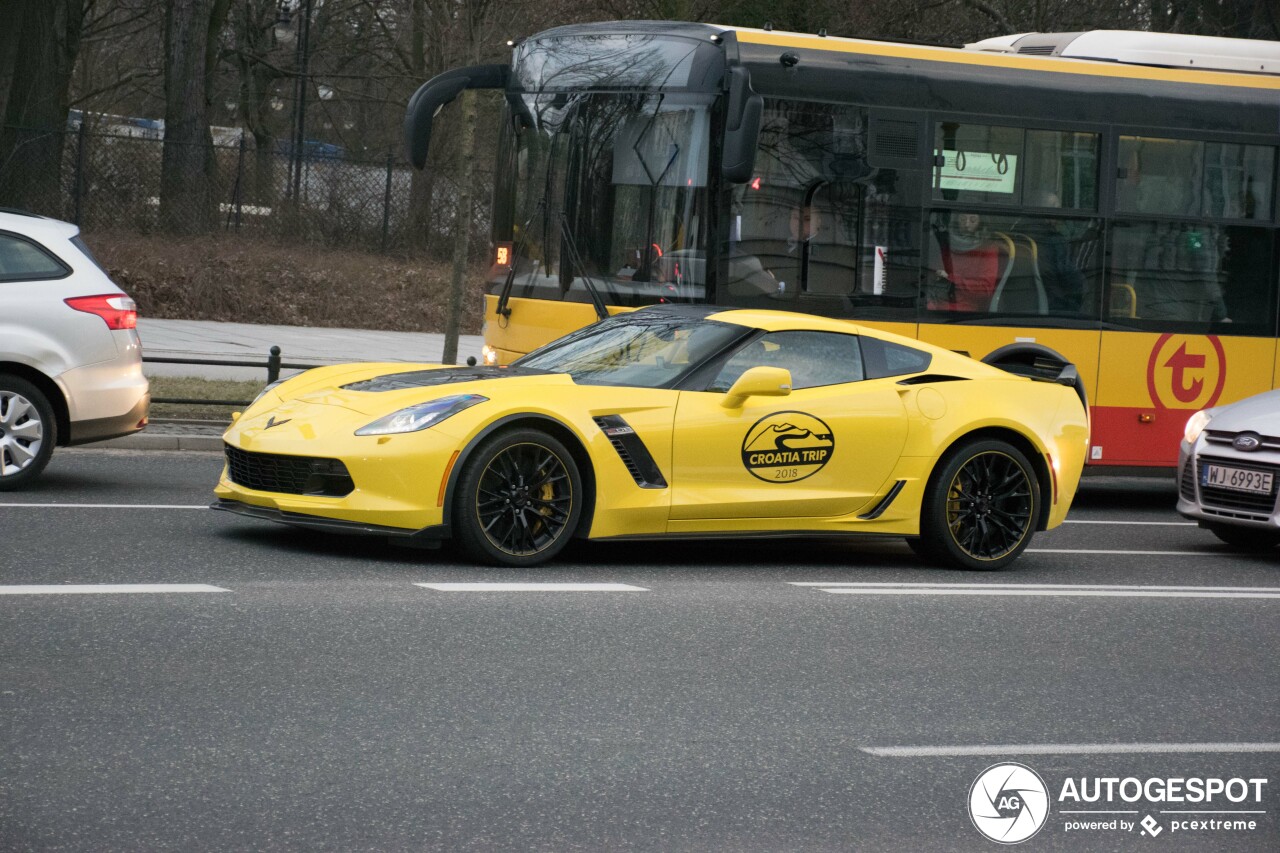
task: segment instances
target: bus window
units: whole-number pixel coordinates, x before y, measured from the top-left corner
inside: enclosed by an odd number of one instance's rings
[[[1206,143],[1205,148],[1205,162],[1204,215],[1214,218],[1265,221],[1270,219],[1271,213],[1274,149],[1269,147],[1218,143]]]
[[[1102,224],[1097,219],[1001,214],[959,209],[935,211],[930,220],[929,266],[926,270],[926,306],[929,310],[1011,316],[1033,316],[1096,320],[1100,274]],[[1053,206],[1054,197],[1050,194],[1045,197],[1043,206]]]
[[[1203,174],[1203,143],[1193,141],[1120,136],[1116,194],[1116,210],[1122,213],[1146,213],[1174,216],[1199,216],[1201,209],[1201,182]]]
[[[1120,141],[1120,166],[1116,191],[1117,211],[1123,213],[1146,213],[1168,216],[1205,217],[1216,219],[1268,221],[1271,217],[1274,147],[1121,136]]]
[[[1221,334],[1273,335],[1275,331],[1274,283],[1269,280],[1274,240],[1269,228],[1161,221],[1118,221],[1113,224],[1108,319],[1114,323],[1148,329]]]
[[[864,108],[771,99],[767,102],[753,180],[734,189],[726,288],[717,301],[729,304],[752,304],[846,317],[857,310],[895,304],[913,313],[918,286],[919,182],[915,175],[899,170],[870,167],[866,159],[867,114]]]
[[[1097,209],[1097,187],[1099,136],[1093,133],[1028,130],[1026,136],[1024,195],[1027,206],[1057,208],[1067,210],[1093,211]]]

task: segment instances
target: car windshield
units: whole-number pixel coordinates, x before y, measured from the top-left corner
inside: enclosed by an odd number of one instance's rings
[[[751,330],[745,327],[698,318],[674,316],[665,312],[637,312],[610,318],[555,341],[514,362],[512,366],[569,374],[578,384],[617,385],[656,388],[671,387],[705,360]]]

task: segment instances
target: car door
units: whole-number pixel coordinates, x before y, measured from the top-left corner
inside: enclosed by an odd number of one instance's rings
[[[752,342],[732,357],[706,391],[683,391],[677,404],[673,450],[672,520],[790,517],[832,517],[856,512],[880,495],[897,462],[906,437],[908,421],[894,379],[865,380],[858,336],[806,330],[774,332]],[[791,372],[793,391],[787,396],[751,396],[740,406],[725,408],[726,391],[743,372],[754,366],[782,367]]]

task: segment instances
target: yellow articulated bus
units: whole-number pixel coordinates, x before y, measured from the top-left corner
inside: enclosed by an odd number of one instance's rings
[[[778,308],[850,319],[980,357],[1009,344],[1034,341],[1077,364],[1092,404],[1092,465],[1173,466],[1185,421],[1195,411],[1276,387],[1280,241],[1276,205],[1280,121],[1280,43],[1115,31],[1007,36],[954,49],[674,22],[612,22],[560,27],[514,43],[511,63],[451,70],[425,83],[409,105],[405,128],[412,161],[424,168],[433,116],[465,88],[500,89],[506,101],[493,208],[494,261],[485,290],[486,360],[502,364],[578,327],[618,312],[662,302]]]

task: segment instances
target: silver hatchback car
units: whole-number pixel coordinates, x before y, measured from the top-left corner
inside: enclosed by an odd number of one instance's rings
[[[143,376],[135,303],[109,277],[92,256],[74,225],[17,211],[0,210],[0,491],[21,487],[39,474],[48,462],[55,446],[77,445],[136,432],[145,426],[149,402],[148,380]]]
[[[1251,550],[1269,550],[1280,544],[1280,513],[1277,509],[1277,488],[1280,483],[1280,389],[1256,395],[1233,404],[1199,411],[1188,420],[1179,455],[1179,513],[1198,522],[1226,543]]]

